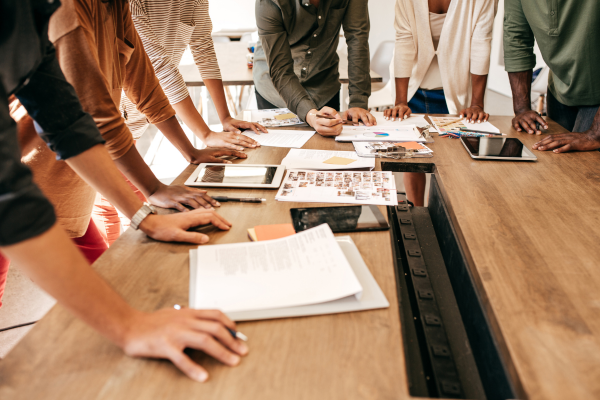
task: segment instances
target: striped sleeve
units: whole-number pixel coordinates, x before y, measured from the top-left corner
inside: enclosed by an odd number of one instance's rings
[[[194,61],[198,67],[203,79],[221,79],[220,71],[214,47],[212,36],[212,23],[209,14],[209,5],[208,0],[199,0],[194,10],[193,20],[195,24],[190,43],[190,49],[194,57]]]
[[[158,24],[168,24],[170,19],[169,9],[168,5],[170,1],[148,1],[143,5],[140,0],[130,0],[130,9],[135,27],[142,41],[145,50],[150,59],[160,83],[171,104],[175,104],[180,102],[189,96],[189,93],[182,76],[178,69],[179,60],[172,59],[173,50],[169,51],[169,47],[175,48],[179,43],[176,42],[178,35],[176,34],[165,36],[169,39],[163,46],[154,32],[153,25]],[[152,22],[144,5],[153,7],[152,12]],[[178,29],[175,25],[172,29]]]

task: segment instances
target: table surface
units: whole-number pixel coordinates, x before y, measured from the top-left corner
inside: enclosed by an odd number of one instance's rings
[[[600,156],[598,152],[560,154],[536,152],[538,162],[480,161],[470,159],[459,141],[435,136],[433,159],[413,159],[399,162],[436,164],[435,172],[488,317],[521,399],[588,399],[600,397],[600,234]],[[365,232],[350,234],[391,305],[388,309],[322,316],[240,323],[240,330],[250,337],[251,352],[236,369],[225,367],[195,351],[193,357],[207,367],[212,377],[206,385],[189,381],[169,362],[125,357],[119,349],[59,306],[54,307],[0,364],[0,399],[141,399],[154,398],[187,399],[192,397],[208,399],[409,399],[392,259],[389,232]],[[188,245],[157,243],[139,232],[129,230],[93,265],[133,306],[148,311],[188,302]],[[211,243],[247,242],[246,229],[256,225],[290,222],[289,208],[306,204],[274,202],[275,191],[237,190],[237,194],[266,197],[266,205],[225,203],[219,212],[234,223],[232,231],[211,233]],[[278,163],[289,150],[267,147],[248,151],[248,163]],[[352,145],[315,135],[304,148],[350,150]],[[510,117],[491,117],[491,123],[530,146],[540,137],[518,134],[510,128]],[[182,183],[195,167],[189,166],[175,182]],[[550,133],[564,130],[550,121]],[[216,190],[213,194],[226,194],[230,190]]]
[[[215,50],[224,85],[254,85],[252,71],[247,66],[246,54],[248,54],[248,44],[245,42],[239,42],[221,43],[214,43]],[[187,86],[204,86],[204,83],[196,65],[194,64],[185,64],[178,67]],[[339,70],[341,83],[348,83],[348,63],[347,56],[340,54]],[[372,82],[382,82],[382,76],[371,70],[371,78]]]

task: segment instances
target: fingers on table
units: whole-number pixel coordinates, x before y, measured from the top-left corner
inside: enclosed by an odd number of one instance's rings
[[[544,151],[554,150],[554,152],[560,153],[570,151],[572,148],[572,144],[573,140],[570,136],[556,135],[550,135],[540,141],[534,144],[533,148],[537,150]]]
[[[196,331],[210,334],[214,338],[229,349],[240,355],[245,355],[248,351],[248,347],[241,341],[233,337],[231,333],[227,329],[224,324],[216,321],[193,319],[190,322],[192,326]],[[237,361],[230,358],[229,362],[235,363],[239,362],[239,357],[237,357]]]
[[[186,375],[190,378],[196,381],[201,382],[205,382],[209,376],[207,371],[202,367],[196,363],[191,360],[182,350],[172,347],[168,351],[167,358],[179,369]]]
[[[186,348],[187,347],[196,349],[202,351],[225,364],[229,366],[234,366],[240,363],[240,356],[234,353],[217,340],[209,333],[196,330],[190,330],[184,332],[181,337]],[[223,331],[227,332],[224,327]],[[232,339],[231,335],[227,333]]]
[[[220,229],[224,230],[228,230],[233,225],[219,214],[212,210],[198,210],[186,215],[186,219],[188,223],[188,227],[203,225],[210,223]]]

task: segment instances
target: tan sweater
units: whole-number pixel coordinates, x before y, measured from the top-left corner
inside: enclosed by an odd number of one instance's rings
[[[409,101],[420,86],[433,58],[437,53],[443,87],[449,111],[452,115],[470,105],[471,93],[471,74],[488,75],[489,69],[493,23],[499,0],[469,0],[451,1],[436,52],[433,46],[430,27],[428,2],[424,0],[396,0],[395,15],[396,43],[394,61],[394,76],[398,78],[410,77],[408,92]]]
[[[63,4],[50,20],[49,37],[56,47],[58,60],[67,79],[74,87],[85,111],[91,114],[106,142],[106,146],[113,159],[121,158],[133,145],[133,139],[118,109],[122,90],[151,123],[162,122],[175,114],[156,77],[153,68],[133,25],[128,3],[122,0],[114,0],[115,8],[99,0],[62,0]],[[28,149],[24,154],[24,160],[33,171],[34,179],[55,206],[59,222],[75,238],[84,234],[88,226],[94,201],[95,191],[82,180],[64,162],[55,160],[55,156],[32,131],[33,127],[27,125],[27,119],[23,119],[20,128],[23,149]]]

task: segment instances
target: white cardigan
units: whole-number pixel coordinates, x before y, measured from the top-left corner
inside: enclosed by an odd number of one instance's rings
[[[498,0],[452,0],[450,4],[439,42],[437,53],[443,87],[449,112],[454,114],[470,105],[471,93],[471,73],[478,75],[488,75],[489,69],[493,23],[497,10]],[[396,0],[395,11],[395,23],[396,35],[394,65],[394,76],[398,78],[409,77],[408,98],[409,102],[418,89],[436,53],[433,46],[431,35],[428,4],[428,0]]]

